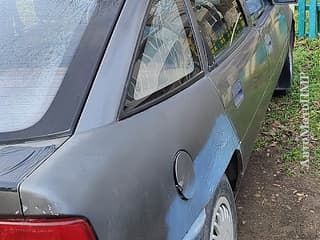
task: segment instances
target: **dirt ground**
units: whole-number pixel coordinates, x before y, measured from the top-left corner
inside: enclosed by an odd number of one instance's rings
[[[241,189],[238,196],[237,202],[239,229],[239,240],[290,240],[295,239],[320,240],[320,179],[318,178],[303,175],[299,176],[288,176],[281,170],[281,166],[277,159],[277,154],[268,152],[261,151],[259,152],[254,152],[248,166],[248,168],[241,184]]]

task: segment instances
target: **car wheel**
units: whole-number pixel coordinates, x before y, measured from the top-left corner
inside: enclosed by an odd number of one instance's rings
[[[226,176],[224,175],[221,180],[214,197],[208,205],[206,209],[206,221],[203,233],[203,237],[200,239],[207,240],[237,240],[237,217],[236,210],[235,201],[232,189],[228,180]]]
[[[293,54],[294,38],[293,34],[295,33],[291,33],[291,37],[289,47],[288,53],[278,82],[275,92],[276,95],[285,95],[290,91],[293,80]]]

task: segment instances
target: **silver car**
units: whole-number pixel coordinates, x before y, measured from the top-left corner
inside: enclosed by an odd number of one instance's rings
[[[174,240],[237,240],[237,226],[235,197],[250,156],[258,129],[274,91],[284,94],[290,89],[292,78],[292,53],[294,38],[293,14],[287,4],[290,0],[56,0],[1,0],[0,7],[0,240],[71,240],[92,240],[96,239],[121,240],[163,239]]]

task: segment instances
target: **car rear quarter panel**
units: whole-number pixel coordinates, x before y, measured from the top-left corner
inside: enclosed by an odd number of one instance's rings
[[[219,99],[213,96],[209,80],[201,79],[191,87],[155,107],[135,116],[120,122],[83,133],[74,136],[22,184],[20,192],[25,216],[42,215],[78,215],[87,217],[91,222],[100,239],[181,239],[213,195],[216,187],[228,164],[238,140],[228,119],[219,106]],[[196,178],[196,191],[194,197],[187,201],[182,199],[176,190],[173,172],[175,152],[181,149],[186,149],[193,158]],[[214,100],[211,105],[206,99]]]

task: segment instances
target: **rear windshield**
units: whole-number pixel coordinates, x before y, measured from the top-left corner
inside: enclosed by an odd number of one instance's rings
[[[0,132],[8,132],[20,130],[30,127],[39,121],[48,109],[54,98],[62,82],[96,5],[96,0],[1,0],[0,15],[0,114]]]

